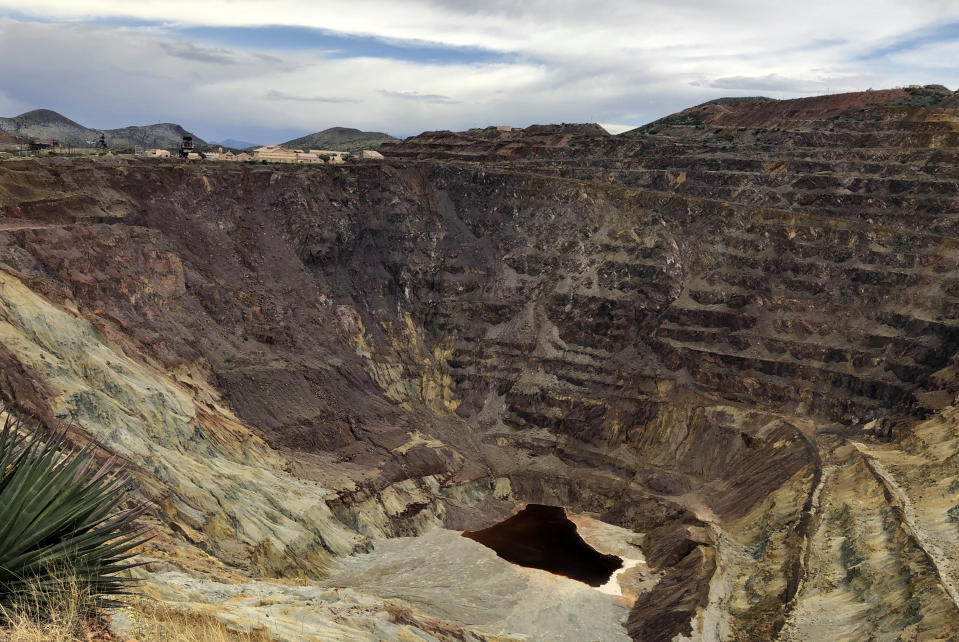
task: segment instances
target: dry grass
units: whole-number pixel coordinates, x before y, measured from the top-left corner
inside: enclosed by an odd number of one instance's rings
[[[42,588],[33,587],[10,606],[0,606],[0,642],[70,642],[96,639],[89,632],[90,615],[95,609],[95,602],[89,592],[71,575],[64,573],[56,584]]]
[[[138,599],[131,602],[127,613],[133,622],[133,634],[138,642],[270,642],[271,637],[261,631],[245,632],[232,629],[214,616],[175,609],[159,602],[145,599]]]
[[[139,642],[268,642],[273,638],[261,632],[245,632],[233,630],[213,616],[178,610],[158,602],[142,598],[129,599],[125,612],[134,624],[127,637],[121,638],[110,634],[91,614],[99,612],[96,601],[75,577],[66,574],[63,580],[43,590],[32,589],[12,606],[0,607],[0,642],[128,642],[132,640]]]

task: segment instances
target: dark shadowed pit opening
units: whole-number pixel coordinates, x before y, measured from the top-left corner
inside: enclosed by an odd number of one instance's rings
[[[602,554],[594,549],[579,536],[576,525],[568,519],[563,508],[529,503],[522,511],[503,521],[483,530],[462,532],[463,536],[474,540],[494,550],[501,558],[518,565],[540,569],[583,582],[595,587],[604,585],[614,572],[622,566],[622,559],[613,555]]]

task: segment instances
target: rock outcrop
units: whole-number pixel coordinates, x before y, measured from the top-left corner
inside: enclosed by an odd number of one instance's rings
[[[958,629],[959,489],[956,355],[959,351],[959,110],[952,95],[894,90],[814,99],[707,104],[618,137],[590,125],[433,132],[382,147],[386,163],[329,167],[151,163],[120,159],[13,161],[0,163],[0,390],[51,424],[70,423],[78,440],[93,440],[134,470],[158,535],[143,553],[153,594],[291,639],[402,639],[413,632],[426,639],[581,639],[590,629],[601,639],[814,639],[832,631],[841,639],[932,639]],[[528,503],[564,507],[592,549],[637,563],[616,576],[615,594],[508,562],[454,531],[488,529]],[[540,607],[516,611],[490,601],[496,587]],[[554,629],[543,613],[560,614],[570,625]],[[465,568],[477,573],[472,603]]]

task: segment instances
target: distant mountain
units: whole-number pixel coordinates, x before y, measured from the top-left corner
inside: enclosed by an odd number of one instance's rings
[[[282,143],[280,146],[291,149],[319,149],[351,152],[356,153],[366,149],[375,149],[382,143],[399,141],[399,139],[382,132],[366,132],[356,129],[341,127],[334,127]]]
[[[104,130],[105,138],[108,146],[114,147],[139,145],[148,148],[168,148],[180,146],[183,135],[192,135],[194,144],[200,146],[207,146],[206,142],[186,130],[178,124],[170,123],[160,123],[146,126],[133,126],[110,130]]]
[[[171,123],[161,123],[144,126],[133,126],[116,129],[98,130],[86,127],[52,110],[38,109],[10,118],[0,118],[0,129],[11,135],[42,139],[52,139],[58,142],[81,146],[98,141],[101,130],[109,147],[131,147],[135,146],[167,148],[179,146],[183,135],[192,135],[179,125]],[[204,141],[194,136],[194,143],[198,145],[207,145]]]
[[[236,149],[243,149],[260,146],[260,144],[252,142],[229,138],[221,141],[211,141],[210,144]]]
[[[95,141],[99,134],[51,110],[39,109],[22,114],[13,118],[0,118],[0,128],[10,134],[16,136],[33,138],[62,140],[76,144],[88,138]]]

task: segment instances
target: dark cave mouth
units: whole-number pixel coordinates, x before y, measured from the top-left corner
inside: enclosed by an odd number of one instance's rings
[[[615,571],[624,566],[621,557],[601,553],[586,543],[578,533],[576,525],[568,519],[563,508],[538,504],[527,504],[523,510],[503,521],[481,530],[462,532],[463,536],[478,542],[495,551],[498,556],[510,562],[524,567],[535,568],[583,582],[594,587],[599,587],[607,583]]]

